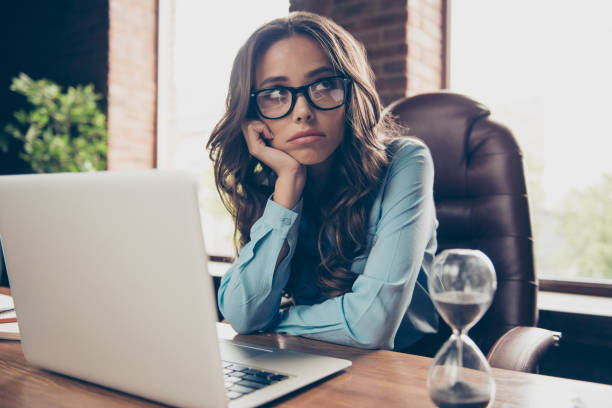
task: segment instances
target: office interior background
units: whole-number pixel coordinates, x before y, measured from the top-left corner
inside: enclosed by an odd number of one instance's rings
[[[230,260],[234,255],[231,220],[218,198],[205,145],[210,131],[222,115],[232,59],[247,36],[262,23],[293,10],[309,10],[331,17],[363,42],[377,78],[377,87],[385,105],[405,96],[445,89],[472,97],[490,108],[493,118],[510,128],[524,151],[537,268],[541,291],[570,294],[582,306],[573,310],[541,309],[539,326],[564,332],[560,347],[548,356],[541,367],[541,373],[612,384],[612,318],[612,310],[605,308],[612,296],[612,164],[609,158],[612,136],[606,120],[612,105],[606,97],[612,93],[612,53],[609,46],[612,28],[606,20],[612,9],[607,2],[592,0],[580,2],[545,0],[290,0],[204,2],[183,0],[98,0],[89,2],[28,0],[0,5],[0,131],[12,120],[14,111],[27,106],[23,97],[9,90],[11,79],[23,71],[34,79],[46,78],[65,86],[92,83],[102,96],[99,106],[108,118],[108,169],[176,168],[191,172],[200,179],[200,198],[207,251],[217,260]],[[33,170],[19,155],[20,146],[13,143],[7,151],[0,150],[0,174],[26,173]]]

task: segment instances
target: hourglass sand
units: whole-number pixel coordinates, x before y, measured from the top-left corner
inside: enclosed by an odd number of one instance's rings
[[[467,336],[467,331],[478,322],[491,304],[497,284],[493,265],[489,258],[481,251],[462,249],[450,249],[441,252],[436,258],[428,282],[429,292],[435,306],[442,317],[454,331],[435,356],[429,371],[427,383],[431,399],[439,408],[477,408],[486,407],[493,402],[495,393],[495,384],[490,367],[485,357],[474,342]]]

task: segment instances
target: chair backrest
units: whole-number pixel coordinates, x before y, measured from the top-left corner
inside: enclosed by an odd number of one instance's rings
[[[481,250],[493,261],[497,275],[498,287],[492,306],[480,322],[469,333],[485,354],[501,335],[515,326],[534,326],[537,322],[537,283],[534,265],[532,234],[521,150],[510,130],[489,118],[490,112],[485,106],[460,94],[445,92],[437,92],[400,99],[391,104],[385,111],[398,117],[398,121],[409,128],[409,134],[423,140],[431,151],[435,170],[434,192],[438,221],[438,252],[448,248],[468,248]]]

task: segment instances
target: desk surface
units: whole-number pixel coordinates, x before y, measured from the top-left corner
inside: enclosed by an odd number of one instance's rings
[[[218,324],[220,337],[256,344],[339,357],[351,360],[354,364],[343,372],[317,384],[278,400],[273,406],[286,407],[407,407],[435,407],[429,398],[426,386],[426,378],[431,359],[423,357],[382,350],[371,351],[342,346],[296,337],[276,334],[238,335],[227,325]],[[0,340],[0,407],[150,407],[159,405],[118,392],[35,368],[26,362],[23,356],[20,342]],[[610,406],[612,399],[612,386],[539,375],[493,369],[497,387],[494,407],[552,407],[585,408]]]

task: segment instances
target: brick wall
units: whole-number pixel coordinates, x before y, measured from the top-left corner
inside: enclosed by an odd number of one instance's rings
[[[157,65],[157,0],[109,0],[108,99],[109,150],[108,157],[108,166],[109,170],[148,168],[155,167],[156,163]]]
[[[384,103],[387,104],[401,97],[444,88],[446,84],[445,75],[446,0],[290,0],[290,11],[306,10],[330,17],[345,28],[364,44],[367,51],[369,60],[376,76],[376,86]]]
[[[407,95],[411,95],[441,89],[446,87],[446,15],[447,0],[408,0],[408,54],[407,58],[408,62],[407,70],[409,79]]]

